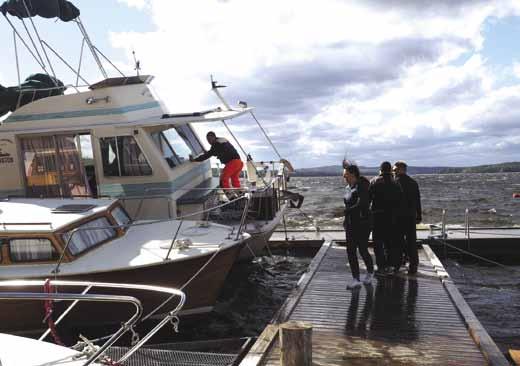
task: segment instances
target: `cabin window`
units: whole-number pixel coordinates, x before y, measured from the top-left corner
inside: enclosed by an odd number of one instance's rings
[[[11,239],[9,242],[10,255],[13,262],[47,261],[58,259],[58,254],[54,247],[49,239],[35,238],[31,238],[29,239]]]
[[[129,223],[130,223],[131,219],[130,218],[127,214],[121,207],[117,206],[111,212],[112,215],[116,221],[118,225],[125,225]]]
[[[112,176],[147,176],[152,175],[152,170],[140,148],[133,136],[119,136],[115,137],[100,138],[100,147],[101,151],[104,175],[109,177]]]
[[[180,137],[184,140],[191,150],[192,154],[198,155],[202,154],[204,151],[203,147],[199,140],[193,131],[190,125],[186,124],[187,125],[182,125],[175,128]]]
[[[70,239],[69,248],[71,254],[76,255],[81,253],[99,244],[116,237],[116,230],[110,227],[111,225],[106,217],[102,217],[83,224],[79,227],[80,230],[75,231]],[[68,241],[72,231],[63,234],[63,239],[66,245]]]
[[[66,197],[90,195],[90,191],[86,180],[84,167],[77,145],[78,141],[74,135],[57,135],[55,136],[45,136],[22,138],[20,140],[24,162],[24,169],[26,181],[27,195],[31,197]]]
[[[171,169],[180,164],[180,160],[179,159],[173,150],[170,144],[163,133],[164,132],[158,132],[150,134],[153,140],[160,151],[163,157],[167,162]]]

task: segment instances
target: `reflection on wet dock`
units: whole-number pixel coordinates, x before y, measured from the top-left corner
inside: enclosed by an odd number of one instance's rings
[[[350,271],[346,264],[346,253],[344,248],[326,241],[311,264],[308,272],[252,348],[240,365],[280,365],[280,354],[276,325],[289,320],[310,322],[313,326],[313,365],[505,365],[509,364],[474,315],[429,247],[425,245],[420,252],[419,276],[409,278],[405,274],[390,277],[376,278],[371,286],[366,286],[354,291],[346,290],[346,285],[350,278]]]

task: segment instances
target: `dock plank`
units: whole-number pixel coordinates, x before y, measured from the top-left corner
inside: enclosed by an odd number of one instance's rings
[[[292,320],[311,322],[313,326],[313,364],[334,366],[361,365],[507,365],[505,358],[495,354],[490,357],[489,353],[478,341],[483,337],[489,342],[482,328],[477,328],[477,342],[472,337],[472,312],[464,302],[449,291],[442,281],[448,281],[448,285],[452,286],[441,264],[424,251],[420,251],[419,276],[409,277],[403,274],[397,276],[377,278],[372,285],[352,291],[346,289],[346,284],[351,278],[350,270],[346,264],[346,252],[344,247],[333,245],[320,252],[321,257],[314,270],[314,274],[298,297],[290,302],[294,310],[284,309],[287,318],[279,316],[277,322]],[[280,352],[277,339],[273,337],[273,345],[265,352],[261,365],[279,365]]]

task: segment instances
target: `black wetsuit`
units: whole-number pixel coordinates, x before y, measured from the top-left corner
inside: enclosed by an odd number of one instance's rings
[[[369,222],[368,188],[369,184],[367,178],[361,177],[356,185],[352,189],[352,194],[348,200],[344,198],[345,208],[345,218],[344,225],[346,233],[346,237],[347,255],[352,274],[355,279],[359,280],[360,273],[357,255],[357,249],[366,265],[368,273],[373,273],[373,262],[368,250]]]
[[[397,237],[398,233],[396,229],[398,208],[401,200],[401,189],[393,179],[392,175],[388,172],[372,179],[369,189],[369,200],[373,217],[373,238],[376,261],[379,270],[383,269],[389,265],[396,266],[400,263],[400,249]]]
[[[236,159],[241,159],[237,151],[227,139],[218,137],[215,141],[211,146],[211,149],[193,160],[199,162],[206,160],[212,156],[216,156],[222,164],[226,164],[230,161]]]
[[[417,247],[416,224],[422,221],[422,215],[420,193],[417,182],[406,174],[401,174],[396,177],[395,181],[400,187],[403,193],[398,217],[399,239],[402,246],[402,250],[407,254],[410,262],[409,271],[413,273],[417,272],[418,263],[419,263]]]

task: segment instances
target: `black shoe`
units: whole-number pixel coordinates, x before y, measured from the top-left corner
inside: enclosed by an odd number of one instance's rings
[[[407,272],[407,275],[410,276],[416,276],[418,272],[417,269],[413,270],[414,269],[410,270],[410,268]]]

